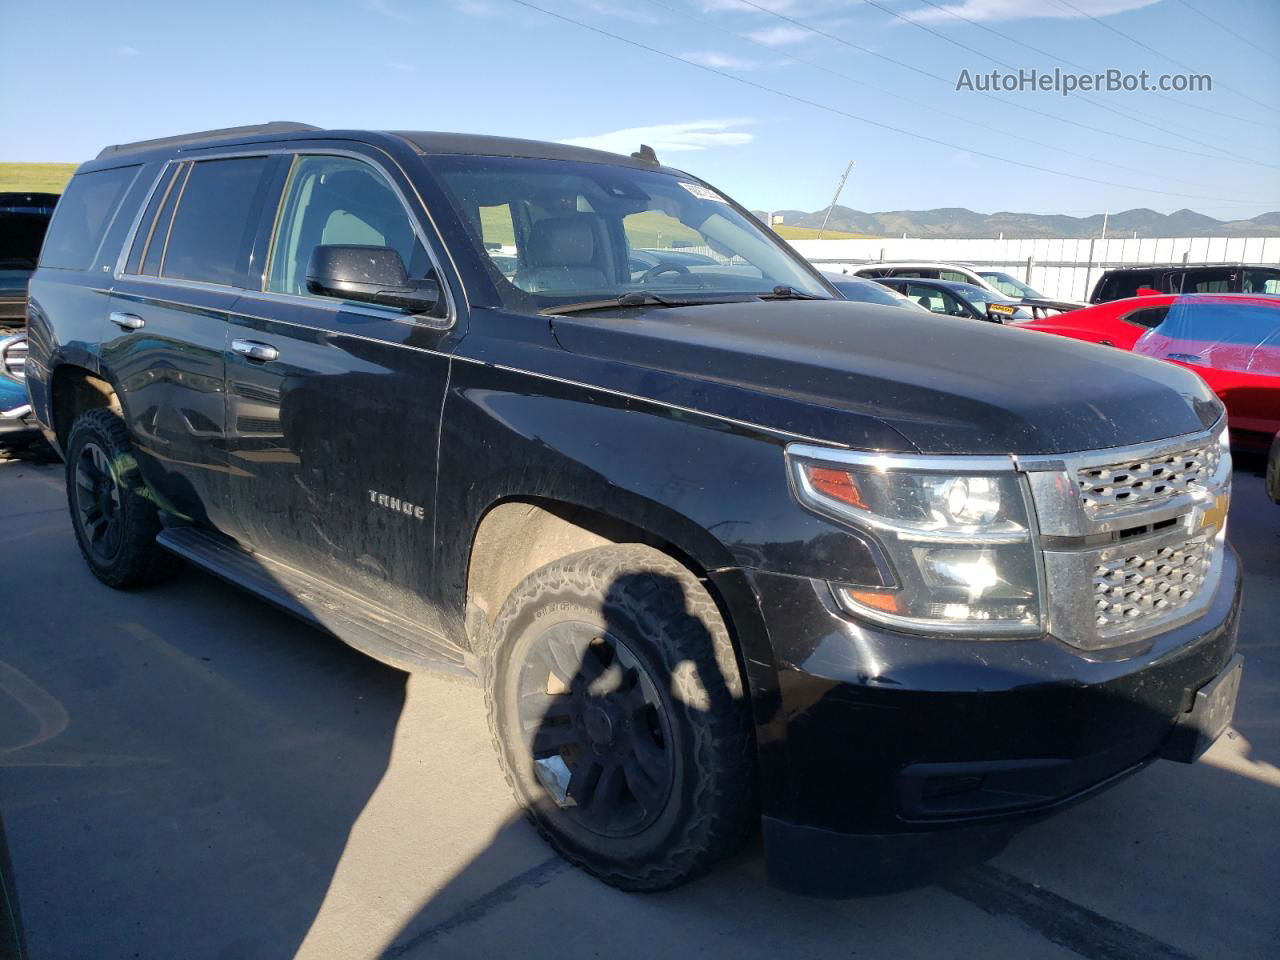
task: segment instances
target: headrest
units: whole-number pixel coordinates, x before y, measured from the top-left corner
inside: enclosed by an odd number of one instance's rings
[[[537,221],[532,227],[526,259],[531,267],[575,267],[593,265],[595,249],[595,235],[591,216],[578,214],[562,217],[552,217]]]

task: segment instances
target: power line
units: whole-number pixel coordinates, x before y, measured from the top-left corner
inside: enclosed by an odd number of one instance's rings
[[[1269,57],[1273,56],[1273,51],[1268,51],[1243,35],[1233,30],[1220,20],[1206,14],[1186,0],[1177,1],[1201,17],[1213,23],[1225,32]]]
[[[1129,34],[1072,4],[1069,0],[1055,0],[1061,5],[1092,21],[1098,25],[1161,58],[1189,72],[1195,72],[1196,68],[1182,62],[1152,47],[1143,41]],[[1268,110],[1277,110],[1275,106],[1261,101],[1242,91],[1220,83],[1221,87]]]
[[[527,0],[509,0],[516,4],[597,34],[662,57],[767,93],[829,113],[926,142],[1008,164],[1056,176],[1138,192],[1221,202],[1234,202],[1225,198],[1158,190],[1079,175],[989,153],[911,131],[844,111],[826,104],[780,90],[686,58],[539,6]]]
[[[938,106],[911,98],[836,70],[818,62],[776,50],[748,36],[734,36],[776,57],[817,70],[911,105],[953,119],[956,114]],[[1000,135],[1016,138],[1020,144],[1034,145],[1064,155],[1134,173],[1146,175],[1150,172],[1148,168],[1135,167],[1073,151],[1058,144],[1051,144],[1031,138],[1022,133],[1014,133],[976,119],[964,118],[964,122]],[[690,21],[703,24],[723,37],[727,32],[713,25],[710,20],[659,0],[646,0],[649,4]],[[1201,189],[1196,182],[1165,175],[1162,179],[1169,182],[1186,184]]]
[[[992,102],[1093,132],[1155,148],[1208,159],[1225,160],[1276,169],[1278,165],[1233,154],[1217,145],[1194,141],[1200,145],[1215,149],[1219,153],[1211,154],[1115,132],[1086,123],[1059,116],[1016,102],[1003,100],[985,91],[974,91]],[[734,0],[736,2],[840,44],[889,62],[952,87],[952,81],[942,76],[900,61],[874,50],[863,47],[838,35],[831,33],[787,15],[774,11],[751,0]],[[1191,139],[1142,120],[1136,120],[1161,132],[1183,139]],[[1120,112],[1108,106],[1096,104],[1106,110]],[[1137,119],[1121,113],[1132,120]]]

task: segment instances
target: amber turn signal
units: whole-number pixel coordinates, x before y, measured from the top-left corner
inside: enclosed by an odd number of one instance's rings
[[[814,490],[826,496],[859,509],[868,510],[868,506],[864,501],[853,475],[847,471],[813,465],[805,465],[806,476]]]

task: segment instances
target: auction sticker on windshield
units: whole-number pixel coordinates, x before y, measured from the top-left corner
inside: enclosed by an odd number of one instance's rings
[[[699,199],[715,201],[721,203],[728,203],[727,199],[723,197],[711,189],[703,185],[684,181],[678,181],[681,187]]]

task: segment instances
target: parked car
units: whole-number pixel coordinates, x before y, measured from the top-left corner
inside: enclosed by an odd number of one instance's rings
[[[629,891],[672,888],[730,853],[758,814],[771,878],[807,892],[845,892],[881,865],[940,858],[939,831],[1006,826],[1099,790],[1160,755],[1191,762],[1231,719],[1241,667],[1235,647],[1241,573],[1223,532],[1231,477],[1222,405],[1196,375],[1145,358],[867,303],[850,303],[744,209],[703,181],[655,161],[557,144],[455,134],[333,131],[282,123],[110,147],[79,169],[58,207],[31,288],[27,377],[36,418],[64,455],[72,526],[87,566],[107,586],[133,588],[162,577],[176,553],[391,663],[481,682],[502,770],[542,835],[573,863]],[[698,236],[733,262],[725,270],[633,276],[625,255],[656,223]],[[488,262],[481,210],[511,210],[518,269],[509,281]],[[1182,463],[1178,481],[1153,490],[1128,464]]]
[[[948,316],[1004,323],[1031,320],[1033,314],[1017,300],[972,284],[938,280],[897,278],[881,278],[878,282],[899,293],[931,312]]]
[[[1215,295],[1145,296],[1107,303],[1068,314],[1021,325],[1023,329],[1037,330],[1115,347],[1185,366],[1199,374],[1221,399],[1227,409],[1234,445],[1267,452],[1280,428],[1280,297],[1233,294]]]
[[[58,198],[57,194],[39,193],[0,193],[0,337],[21,329],[25,322],[25,310],[28,282],[35,268],[47,226]]]
[[[24,375],[26,352],[26,338],[24,333],[0,338],[0,444],[11,446],[39,438],[41,430],[32,416]]]
[[[888,306],[905,307],[915,310],[923,308],[917,303],[892,288],[874,281],[837,273],[823,271],[822,276],[837,289],[846,300],[875,303]]]
[[[1192,265],[1182,264],[1142,264],[1107,270],[1099,278],[1090,297],[1090,303],[1099,304],[1154,293],[1172,294],[1187,293],[1231,293],[1280,294],[1280,266],[1238,263]]]
[[[1038,317],[1079,308],[1085,304],[1048,298],[1005,273],[997,272],[984,273],[964,264],[923,261],[882,261],[863,266],[854,271],[854,275],[873,279],[894,278],[918,278],[970,284],[991,293],[1016,300],[1025,310],[1028,317]]]

